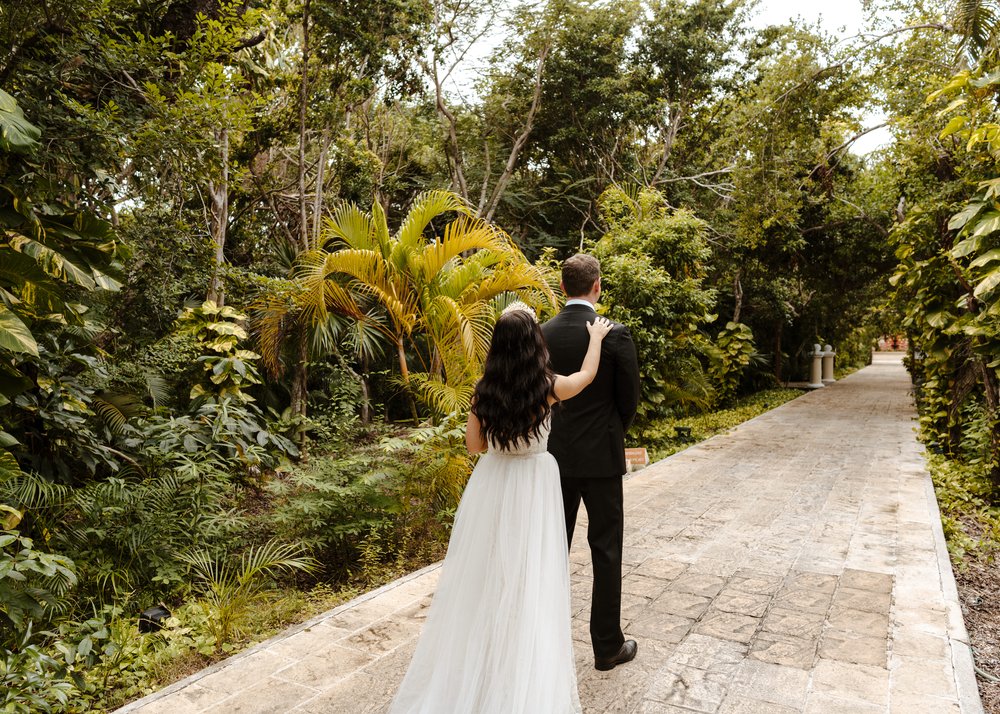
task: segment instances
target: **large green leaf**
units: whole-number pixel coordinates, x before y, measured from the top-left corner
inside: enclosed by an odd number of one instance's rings
[[[980,267],[990,263],[1000,261],[1000,249],[993,249],[982,254],[972,261],[970,267]]]
[[[949,230],[957,230],[961,229],[983,209],[988,204],[978,201],[972,201],[961,211],[953,216],[950,220],[948,226]]]
[[[987,274],[985,278],[975,287],[974,294],[976,298],[981,298],[990,293],[1000,284],[1000,268],[997,268]]]
[[[0,89],[0,148],[5,151],[22,153],[30,150],[37,145],[42,131],[26,120],[22,111],[13,97]]]
[[[38,346],[31,332],[18,316],[11,312],[7,307],[0,305],[0,347],[16,353],[26,353],[38,357]]]

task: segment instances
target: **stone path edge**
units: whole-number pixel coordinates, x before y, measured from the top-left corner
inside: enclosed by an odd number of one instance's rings
[[[975,666],[970,639],[965,625],[956,583],[944,533],[937,497],[929,471],[925,466],[925,488],[932,519],[932,527],[942,581],[942,590],[949,607],[949,642],[961,710],[971,712],[982,712],[983,708],[975,672]]]
[[[289,627],[276,635],[223,660],[215,663],[142,698],[133,701],[114,711],[113,714],[129,714],[201,680],[206,677],[294,635],[311,628],[351,608],[373,599],[410,581],[421,577],[441,567],[443,561],[439,561],[390,582],[303,622]]]

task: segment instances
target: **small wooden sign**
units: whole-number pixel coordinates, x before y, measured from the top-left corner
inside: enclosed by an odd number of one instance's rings
[[[644,467],[649,463],[648,455],[646,449],[641,447],[635,448],[625,448],[625,454],[626,464],[629,471]]]

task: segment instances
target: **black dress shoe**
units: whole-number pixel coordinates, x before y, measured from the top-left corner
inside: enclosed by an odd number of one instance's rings
[[[637,642],[634,640],[626,640],[616,654],[609,658],[595,658],[595,669],[602,671],[607,671],[612,669],[618,665],[628,662],[635,658],[637,651]]]

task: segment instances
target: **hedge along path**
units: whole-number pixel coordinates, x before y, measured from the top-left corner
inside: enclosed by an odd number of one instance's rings
[[[909,382],[898,355],[875,355],[874,364],[837,383],[808,394],[634,474],[625,484],[626,518],[623,614],[625,632],[640,642],[637,660],[608,672],[594,671],[587,629],[591,573],[582,518],[571,553],[573,624],[581,698],[585,711],[654,714],[701,712],[788,714],[794,712],[982,713],[971,657],[930,479],[915,437]],[[123,713],[256,712],[374,713],[386,711],[408,663],[440,570],[436,564],[361,597],[118,711]]]

